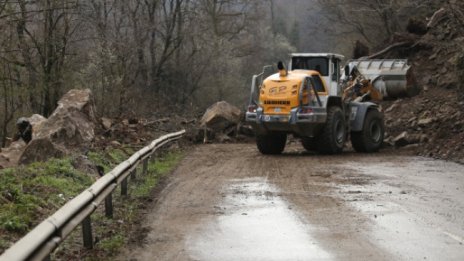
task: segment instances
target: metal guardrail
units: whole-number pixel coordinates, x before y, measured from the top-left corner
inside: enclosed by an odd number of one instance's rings
[[[84,247],[89,248],[93,248],[93,244],[91,224],[91,215],[101,202],[105,200],[105,215],[111,218],[113,213],[112,200],[112,193],[118,185],[121,185],[121,195],[127,195],[127,180],[129,176],[135,177],[136,173],[136,169],[139,164],[143,162],[143,168],[142,173],[146,174],[149,159],[154,152],[159,148],[168,143],[181,138],[185,131],[183,130],[178,132],[169,134],[161,137],[155,140],[149,145],[143,148],[134,154],[128,159],[103,176],[87,189],[71,200],[49,217],[37,226],[25,236],[8,249],[0,257],[0,261],[33,260],[49,260],[51,252],[80,224],[82,224]]]

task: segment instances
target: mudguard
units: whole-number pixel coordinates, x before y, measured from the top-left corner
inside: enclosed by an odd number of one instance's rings
[[[351,131],[362,131],[365,118],[368,110],[371,109],[379,110],[379,106],[377,104],[370,102],[350,102],[350,117]]]

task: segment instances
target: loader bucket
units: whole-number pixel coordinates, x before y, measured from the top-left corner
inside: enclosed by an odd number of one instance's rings
[[[417,95],[419,91],[413,71],[411,67],[406,59],[370,59],[368,60],[351,60],[348,64],[351,68],[356,67],[358,71],[368,79],[372,81],[374,87],[383,93],[384,98],[392,98],[411,97]]]

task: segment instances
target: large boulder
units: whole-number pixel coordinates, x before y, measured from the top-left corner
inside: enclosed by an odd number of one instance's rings
[[[89,88],[84,90],[72,90],[65,94],[58,103],[58,107],[48,119],[40,123],[40,127],[33,129],[33,139],[26,147],[19,160],[19,164],[25,164],[37,161],[44,161],[53,157],[60,157],[68,154],[73,151],[89,147],[95,136],[94,130],[95,126],[95,110],[91,95]]]
[[[2,148],[0,151],[0,169],[5,168],[13,167],[17,165],[20,158],[23,152],[27,145],[22,139],[17,141],[13,141],[7,148]],[[47,119],[41,115],[35,114],[28,118],[24,118],[32,125],[32,138],[35,138],[36,136],[34,131],[40,129],[42,125]]]
[[[0,169],[13,167],[16,166],[23,151],[26,146],[26,144],[23,140],[19,140],[11,143],[9,147],[0,149]]]
[[[216,103],[209,107],[203,116],[200,122],[201,127],[206,127],[213,130],[217,132],[221,132],[232,126],[236,125],[240,122],[241,116],[241,110],[234,106],[224,101],[221,101]]]
[[[41,115],[37,114],[35,114],[28,118],[27,117],[28,122],[32,125],[32,130],[33,130],[32,134],[33,140],[36,136],[37,138],[37,134],[36,133],[41,129],[42,125],[47,119]]]
[[[209,107],[205,113],[200,121],[200,127],[195,131],[196,135],[193,135],[195,141],[202,137],[203,142],[207,142],[213,140],[221,143],[226,142],[231,140],[230,137],[237,134],[238,126],[241,120],[242,113],[240,109],[224,101],[221,101],[216,103]]]

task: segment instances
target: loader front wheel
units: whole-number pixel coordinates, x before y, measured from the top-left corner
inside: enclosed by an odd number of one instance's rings
[[[276,132],[270,132],[270,133],[263,135],[258,135],[256,138],[257,146],[259,151],[263,154],[268,154],[273,155],[282,153],[285,147],[287,138],[287,134],[286,133]]]
[[[346,137],[346,130],[344,117],[341,108],[337,107],[329,107],[327,114],[327,120],[322,132],[318,138],[318,152],[325,154],[334,154],[342,152]]]
[[[384,137],[384,124],[382,114],[377,110],[369,110],[365,118],[363,127],[362,131],[356,132],[351,132],[351,142],[354,149],[358,152],[375,152],[379,150],[382,145]]]

